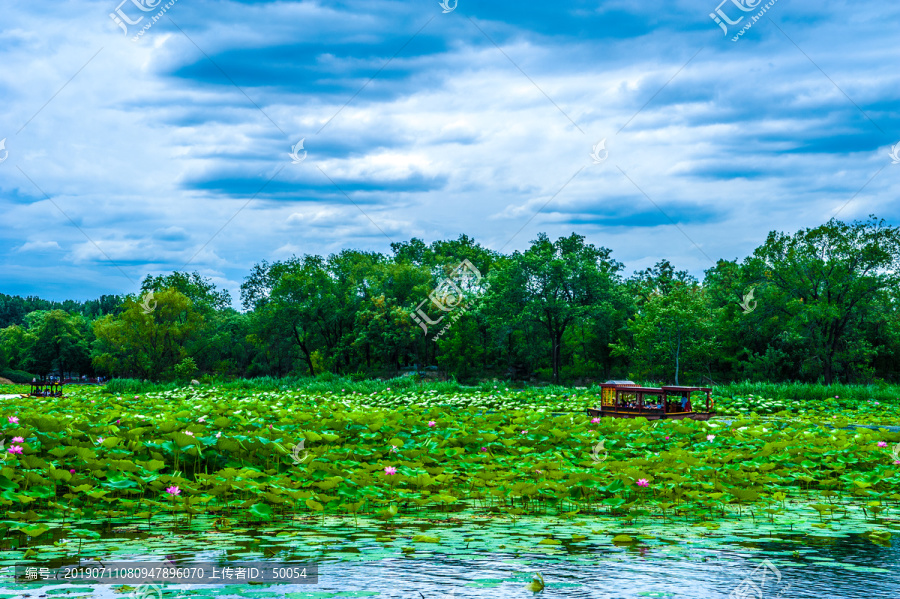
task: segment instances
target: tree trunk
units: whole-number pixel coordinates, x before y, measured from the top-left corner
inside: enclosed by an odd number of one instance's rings
[[[675,360],[676,365],[675,376],[675,385],[678,386],[679,384],[679,378],[680,356],[680,351],[681,339],[680,334],[677,339],[676,351]]]
[[[825,357],[823,370],[824,384],[829,387],[833,382],[833,352],[828,352]]]
[[[551,358],[552,362],[553,382],[559,385],[560,381],[561,347],[561,342],[564,330],[564,327],[551,334],[552,346],[552,354]]]
[[[299,346],[303,353],[309,369],[311,377],[316,375],[313,364],[311,358],[311,352],[309,352],[306,343],[303,342],[299,333],[295,325],[294,330],[295,338]]]
[[[555,333],[551,333],[551,355],[552,377],[552,383],[559,384],[558,359],[558,349],[557,336]]]

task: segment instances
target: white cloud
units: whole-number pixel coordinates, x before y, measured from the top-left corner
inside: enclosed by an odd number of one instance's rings
[[[391,240],[450,238],[465,233],[498,250],[555,194],[559,193],[505,249],[521,249],[542,230],[554,237],[577,231],[635,269],[665,257],[699,275],[709,262],[657,209],[661,208],[712,258],[745,256],[773,229],[792,230],[825,222],[885,164],[882,171],[838,216],[859,219],[873,212],[896,223],[900,166],[890,164],[885,148],[900,140],[897,106],[899,48],[887,23],[900,15],[900,8],[872,2],[818,4],[812,20],[802,6],[779,3],[772,19],[840,86],[840,90],[768,22],[759,22],[738,44],[722,39],[720,29],[691,3],[678,1],[648,21],[645,7],[621,1],[579,18],[608,20],[607,27],[571,29],[568,13],[525,2],[509,15],[472,15],[534,83],[469,24],[456,19],[434,20],[407,46],[408,38],[433,15],[421,7],[399,2],[353,2],[339,9],[313,3],[178,2],[169,14],[241,89],[237,88],[165,18],[135,45],[107,17],[116,4],[65,2],[51,12],[25,3],[8,7],[0,34],[1,139],[6,136],[10,158],[0,166],[0,284],[4,292],[41,293],[28,268],[43,266],[39,252],[60,251],[72,267],[63,273],[87,295],[127,290],[147,274],[196,268],[228,286],[233,295],[254,262],[310,253],[326,254],[347,247],[386,251]],[[290,165],[287,152],[304,135],[310,157],[301,165]],[[587,154],[599,139],[606,138],[610,159],[595,166]],[[887,133],[883,135],[846,99],[842,89]],[[360,89],[402,46],[403,50],[364,89]],[[629,37],[614,28],[616,19],[635,31]],[[321,167],[353,201],[334,188],[316,167]],[[109,266],[107,255],[128,274],[126,278]],[[53,97],[20,133],[14,133]],[[253,195],[278,171],[264,192]]]
[[[53,250],[60,250],[62,249],[56,241],[30,241],[23,244],[15,249],[16,252],[32,252],[41,253]]]

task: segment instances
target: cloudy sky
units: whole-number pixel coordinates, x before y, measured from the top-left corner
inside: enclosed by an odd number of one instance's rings
[[[463,233],[498,251],[522,250],[542,230],[552,237],[578,232],[595,244],[611,248],[630,273],[666,258],[697,275],[719,258],[744,258],[771,231],[816,226],[834,216],[851,221],[872,214],[900,224],[900,164],[892,164],[891,151],[900,140],[900,4],[876,1],[712,0],[554,2],[463,0],[442,7],[438,1],[272,2],[187,0],[59,1],[51,3],[4,2],[0,38],[0,273],[0,292],[82,300],[106,293],[135,293],[145,275],[196,269],[234,294],[253,263],[309,253],[327,254],[347,247],[388,252],[390,241],[452,239]]]

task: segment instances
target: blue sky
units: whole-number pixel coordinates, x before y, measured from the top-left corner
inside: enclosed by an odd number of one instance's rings
[[[850,221],[872,214],[900,224],[900,168],[889,155],[900,139],[900,49],[896,35],[900,7],[894,3],[778,0],[755,22],[766,1],[563,2],[461,1],[449,13],[435,0],[404,2],[251,2],[179,0],[136,41],[131,40],[166,3],[159,0],[108,2],[9,3],[0,27],[0,140],[0,292],[77,299],[137,291],[144,275],[196,269],[236,295],[241,281],[255,262],[351,248],[389,252],[390,241],[448,239],[466,233],[494,250],[524,249],[539,231],[556,238],[574,231],[611,250],[630,272],[667,258],[698,276],[718,258],[744,258],[773,230],[793,231],[838,217]],[[732,22],[726,35],[710,16],[717,8]],[[306,158],[294,165],[289,152],[303,138]],[[127,36],[109,15],[117,10],[129,20]],[[603,139],[606,151],[591,157],[592,148]]]

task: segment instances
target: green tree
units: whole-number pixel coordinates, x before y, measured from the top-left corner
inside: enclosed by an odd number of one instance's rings
[[[209,278],[201,276],[197,271],[190,273],[175,271],[169,275],[147,276],[141,284],[141,295],[157,290],[174,289],[190,299],[195,310],[206,313],[215,310],[222,310],[231,307],[231,296],[227,290],[219,290]]]
[[[614,353],[629,356],[639,371],[647,377],[655,375],[674,375],[674,384],[679,385],[681,372],[687,367],[697,368],[707,362],[715,351],[716,343],[713,316],[704,298],[704,291],[699,285],[679,284],[672,287],[667,294],[656,291],[651,294],[628,323],[628,328],[633,337],[633,344],[622,342],[614,344]]]
[[[543,232],[523,254],[518,252],[496,269],[496,275],[490,278],[491,287],[489,304],[494,317],[525,325],[532,323],[542,328],[549,344],[553,382],[559,382],[564,335],[569,328],[598,316],[604,302],[613,301],[618,283],[618,273],[623,266],[611,258],[611,250],[585,243],[583,236],[574,233],[552,243]]]
[[[6,358],[7,363],[9,367],[15,370],[26,370],[26,358],[28,350],[33,340],[33,335],[30,335],[24,326],[16,325],[10,325],[0,330],[0,347]]]
[[[25,318],[28,328],[24,365],[28,371],[44,375],[56,370],[62,375],[74,370],[83,371],[90,367],[89,356],[89,341],[87,337],[86,322],[79,316],[73,316],[62,310],[57,310],[32,312]]]
[[[195,361],[190,357],[186,357],[177,364],[174,368],[174,373],[176,378],[181,381],[190,381],[198,369]]]
[[[770,325],[780,329],[787,343],[801,347],[804,355],[802,370],[810,379],[820,375],[826,384],[831,384],[839,373],[850,376],[854,369],[866,371],[877,349],[863,334],[875,321],[886,317],[883,307],[891,304],[890,295],[900,282],[900,228],[887,226],[883,221],[872,217],[867,221],[847,224],[833,219],[821,226],[802,230],[792,235],[771,231],[766,241],[745,262],[743,268],[747,283],[754,286],[756,300],[761,309],[749,314],[754,319],[770,318]]]
[[[117,376],[128,375],[153,380],[174,377],[174,366],[197,350],[206,328],[206,322],[188,297],[173,288],[154,292],[155,307],[148,311],[138,298],[128,298],[124,304],[125,310],[118,316],[108,315],[94,322],[94,329],[97,339],[93,356],[93,363],[97,369]]]

